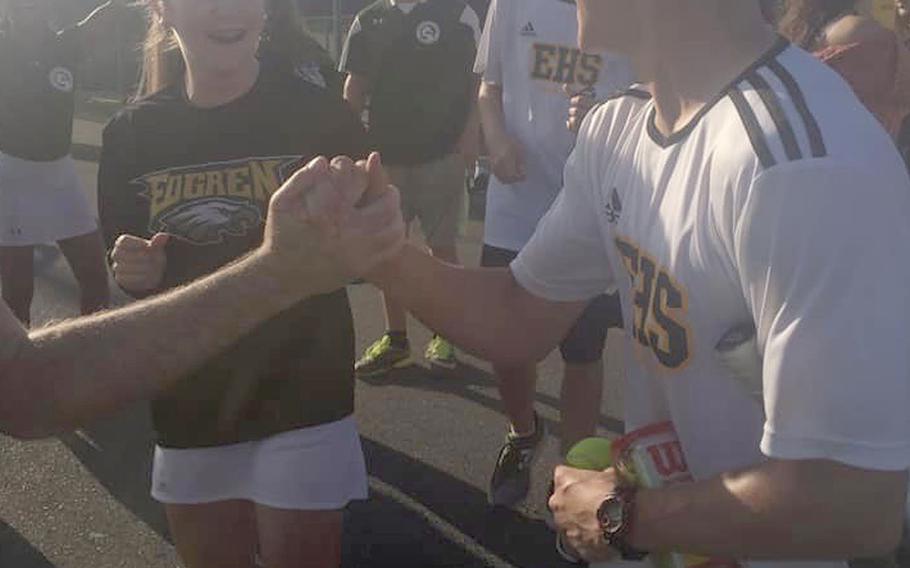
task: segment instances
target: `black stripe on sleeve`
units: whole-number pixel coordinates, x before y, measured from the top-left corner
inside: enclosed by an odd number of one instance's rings
[[[756,73],[752,73],[746,79],[760,96],[776,127],[781,138],[788,160],[793,161],[801,159],[802,155],[794,130],[781,105],[779,99],[765,79]]]
[[[790,72],[776,59],[768,62],[768,67],[782,83],[787,90],[790,97],[797,109],[805,125],[811,148],[813,157],[818,158],[827,156],[827,150],[818,123],[808,106],[805,98],[797,82]]]
[[[739,114],[745,129],[755,151],[763,167],[770,168],[776,165],[776,161],[768,145],[767,141],[756,116],[748,102],[738,87],[734,87],[730,89],[729,95]]]

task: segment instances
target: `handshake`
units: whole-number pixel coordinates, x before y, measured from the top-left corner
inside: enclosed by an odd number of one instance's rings
[[[261,247],[252,254],[259,257],[258,267],[266,272],[261,275],[290,293],[305,288],[308,294],[328,293],[344,286],[353,279],[365,276],[381,264],[397,256],[404,244],[406,234],[397,189],[390,185],[378,153],[374,153],[366,160],[357,161],[344,157],[336,157],[330,161],[323,157],[316,158],[295,173],[271,198]],[[148,240],[125,234],[117,240],[111,255],[114,277],[120,286],[131,293],[148,294],[162,285],[167,262],[165,247],[171,236],[159,233]]]

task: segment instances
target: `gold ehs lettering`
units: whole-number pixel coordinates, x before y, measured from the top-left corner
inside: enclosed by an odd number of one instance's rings
[[[603,59],[601,55],[583,53],[577,48],[544,44],[534,44],[534,63],[531,78],[563,84],[573,85],[577,84],[587,87],[592,87],[596,85],[603,67]]]

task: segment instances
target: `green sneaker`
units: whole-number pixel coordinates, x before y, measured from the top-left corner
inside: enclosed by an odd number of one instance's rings
[[[426,359],[432,367],[441,368],[449,370],[455,369],[457,365],[454,346],[446,340],[437,335],[433,337],[427,346],[425,354]]]
[[[394,369],[407,366],[413,363],[409,348],[402,348],[394,346],[389,335],[385,334],[365,350],[363,357],[355,364],[355,372],[360,377],[372,377],[385,374]]]

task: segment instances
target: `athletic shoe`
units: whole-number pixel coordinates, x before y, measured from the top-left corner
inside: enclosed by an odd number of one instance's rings
[[[360,378],[365,378],[383,375],[394,369],[407,366],[413,364],[409,347],[403,348],[393,345],[392,339],[387,333],[367,348],[363,356],[355,365],[355,372]]]
[[[488,500],[491,505],[513,507],[525,499],[530,489],[531,481],[531,471],[533,464],[538,456],[540,447],[545,435],[545,426],[535,412],[535,433],[525,436],[518,436],[510,428],[503,446],[500,451],[490,483],[488,494]]]
[[[425,358],[432,367],[450,370],[455,369],[457,365],[457,361],[455,355],[455,350],[451,343],[436,334],[428,344],[425,353]]]

